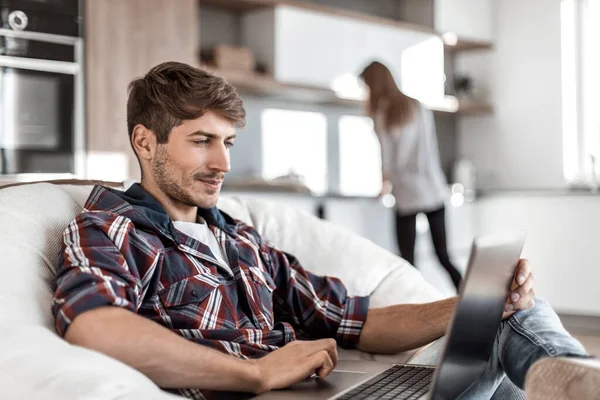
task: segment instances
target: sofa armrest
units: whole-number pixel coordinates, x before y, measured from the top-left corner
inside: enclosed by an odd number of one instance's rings
[[[80,399],[84,398],[132,400],[147,399],[167,400],[181,398],[160,390],[154,383],[141,373],[116,360],[97,352],[68,344],[53,332],[42,326],[30,325],[9,326],[0,326],[0,388],[1,398],[20,399]]]

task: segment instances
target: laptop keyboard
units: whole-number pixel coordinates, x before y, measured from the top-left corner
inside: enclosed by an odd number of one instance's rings
[[[435,369],[428,367],[396,365],[387,370],[338,398],[336,400],[359,400],[382,399],[386,400],[390,399],[415,400],[429,391]]]

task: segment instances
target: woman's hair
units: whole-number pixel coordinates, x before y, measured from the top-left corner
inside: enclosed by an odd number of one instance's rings
[[[369,96],[367,104],[367,112],[372,118],[384,106],[384,122],[388,132],[393,128],[401,127],[409,123],[413,120],[415,113],[415,106],[416,100],[402,93],[396,84],[391,72],[386,66],[379,62],[373,61],[361,72],[360,77],[369,88]]]

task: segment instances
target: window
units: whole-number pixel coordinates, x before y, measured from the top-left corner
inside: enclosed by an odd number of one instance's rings
[[[596,165],[600,160],[600,95],[600,24],[600,0],[562,0],[561,5],[561,45],[563,139],[563,167],[565,178],[572,183],[588,183],[595,180],[600,172],[600,165]]]
[[[263,159],[262,176],[266,179],[272,179],[288,175],[298,175],[302,182],[316,194],[324,194],[327,189],[327,119],[322,113],[275,109],[265,109],[262,114],[261,120],[262,124],[262,143]]]
[[[339,120],[339,151],[340,173],[340,194],[351,196],[377,196],[381,191],[382,179],[381,168],[381,156],[380,145],[373,128],[373,123],[370,118],[357,116],[342,116]]]

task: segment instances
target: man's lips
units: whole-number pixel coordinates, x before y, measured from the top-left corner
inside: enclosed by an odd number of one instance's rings
[[[215,179],[199,179],[199,181],[200,181],[207,185],[217,188],[222,184],[223,180]]]

